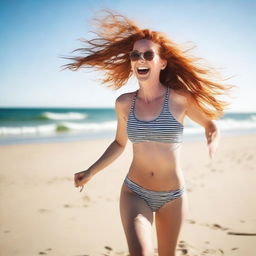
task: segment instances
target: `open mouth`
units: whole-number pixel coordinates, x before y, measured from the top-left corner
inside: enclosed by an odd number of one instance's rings
[[[137,70],[138,74],[142,74],[143,75],[148,73],[150,69],[146,67],[138,67]]]

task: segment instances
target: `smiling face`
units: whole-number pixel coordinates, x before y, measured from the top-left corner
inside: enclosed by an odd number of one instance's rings
[[[155,43],[150,40],[144,39],[135,42],[133,47],[133,51],[137,51],[140,53],[151,51],[154,53],[154,58],[151,60],[146,60],[140,56],[139,60],[131,61],[131,65],[133,73],[134,73],[138,80],[142,82],[145,81],[153,80],[155,81],[159,80],[160,72],[166,65],[167,61],[160,58],[158,54],[159,49],[159,45]],[[145,69],[144,73],[143,69]],[[139,70],[142,69],[142,71]]]

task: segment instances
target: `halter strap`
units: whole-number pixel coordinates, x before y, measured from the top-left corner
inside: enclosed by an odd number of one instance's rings
[[[164,107],[164,111],[169,111],[168,107],[169,95],[169,88],[168,86],[166,92],[165,96]]]
[[[133,112],[134,107],[135,103],[135,100],[137,96],[138,90],[139,89],[137,89],[132,99],[132,103],[131,107],[130,112]]]

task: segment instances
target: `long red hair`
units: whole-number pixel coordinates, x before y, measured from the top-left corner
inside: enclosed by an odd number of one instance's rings
[[[194,99],[201,110],[210,118],[215,119],[224,114],[224,108],[230,104],[217,98],[216,96],[225,95],[234,85],[225,85],[219,82],[214,81],[217,72],[211,68],[205,66],[201,66],[197,63],[202,58],[196,58],[188,55],[187,52],[191,49],[182,50],[181,47],[172,41],[162,32],[139,28],[133,21],[122,15],[106,10],[107,14],[103,19],[93,19],[97,22],[98,28],[98,32],[93,32],[98,36],[90,40],[82,39],[81,41],[87,44],[87,48],[78,48],[72,52],[81,51],[83,56],[73,57],[63,57],[74,61],[68,64],[63,65],[64,69],[77,70],[82,67],[86,68],[90,67],[105,71],[105,76],[101,83],[105,84],[109,82],[109,86],[118,89],[124,85],[132,75],[131,65],[128,52],[132,51],[134,43],[138,40],[145,39],[151,40],[159,45],[159,54],[161,58],[167,60],[167,65],[165,69],[160,72],[160,82],[164,85],[177,90],[182,89],[188,91]]]

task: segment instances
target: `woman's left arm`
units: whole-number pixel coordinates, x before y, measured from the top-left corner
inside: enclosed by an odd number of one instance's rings
[[[202,112],[198,106],[198,105],[192,96],[188,94],[187,97],[187,104],[186,115],[191,119],[199,124],[205,128],[205,135],[207,140],[207,144],[210,158],[213,158],[214,155],[218,146],[220,137],[220,132],[216,124],[213,120],[211,120]]]

